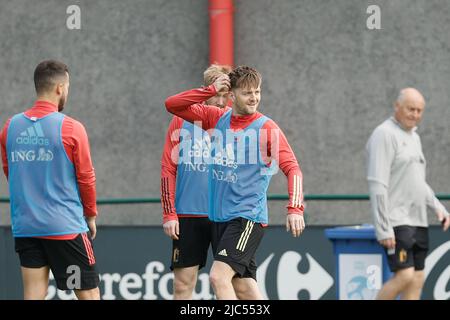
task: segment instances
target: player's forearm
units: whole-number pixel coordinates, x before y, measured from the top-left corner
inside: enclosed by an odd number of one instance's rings
[[[92,217],[97,216],[98,212],[97,210],[96,197],[96,192],[95,179],[93,184],[77,184],[79,185],[79,189],[81,201],[82,202],[84,215],[87,217]]]
[[[85,163],[82,165],[80,165],[79,160],[75,156],[75,162],[77,181],[78,185],[85,216],[97,216],[96,193],[96,178],[94,169],[91,163]]]
[[[427,192],[426,203],[428,207],[432,210],[437,213],[441,213],[445,215],[449,215],[448,211],[446,209],[442,204],[436,197],[434,192],[428,184],[427,183],[426,188]]]
[[[169,97],[166,100],[166,107],[169,109],[185,108],[191,105],[205,101],[213,96],[217,93],[215,88],[212,84],[211,86],[188,90]]]
[[[167,174],[167,172],[161,175],[161,202],[163,214],[163,223],[168,221],[177,219],[177,215],[175,205],[176,179],[175,175]]]
[[[288,212],[290,214],[303,214],[304,210],[303,198],[303,179],[302,174],[298,166],[292,168],[287,174],[288,186],[289,202],[287,206]]]
[[[203,88],[189,90],[175,95],[167,98],[165,104],[167,111],[183,119],[192,123],[196,121],[207,122],[207,116],[202,107],[197,105],[207,100],[216,94],[215,86],[211,85],[211,86]]]
[[[73,159],[76,175],[78,185],[85,216],[97,216],[96,193],[96,180],[95,171],[93,166],[91,157],[88,137],[85,128],[81,123],[74,121],[65,121],[69,119],[65,119],[63,123],[63,144],[68,146],[69,153],[68,154],[69,159]]]
[[[379,240],[391,238],[394,238],[394,233],[393,228],[390,222],[388,210],[388,201],[387,188],[382,183],[370,181],[369,184],[369,191],[370,197],[371,211],[374,223],[377,239]]]
[[[3,153],[2,156],[2,161],[3,165],[2,165],[4,173],[7,179],[8,179],[8,164],[6,159],[6,162],[4,158],[3,157]]]

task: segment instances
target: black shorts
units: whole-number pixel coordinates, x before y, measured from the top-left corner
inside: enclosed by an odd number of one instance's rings
[[[212,248],[213,246],[214,259],[226,263],[236,272],[236,276],[243,278],[252,278],[256,280],[256,274],[257,266],[255,258],[255,254],[264,234],[264,229],[260,224],[244,218],[240,217],[226,222],[214,222],[213,227]]]
[[[54,276],[58,290],[70,290],[72,289],[85,290],[92,289],[97,287],[99,283],[99,276],[96,269],[96,265],[92,242],[91,238],[86,233],[82,233],[72,240],[53,240],[38,238],[15,238],[15,249],[19,256],[21,266],[27,268],[40,268],[48,265]],[[75,277],[78,273],[80,275],[79,280]]]
[[[182,216],[179,220],[179,240],[173,240],[171,263],[170,269],[191,267],[199,265],[199,270],[205,266],[207,260],[208,250],[211,242],[212,222],[206,217],[188,217],[184,218]]]
[[[418,271],[424,270],[425,260],[428,250],[428,245],[429,241],[428,236],[428,228],[424,227],[402,226],[396,226],[394,230],[396,244],[395,253],[389,254],[389,250],[385,249],[387,254],[389,266],[392,272],[411,267]]]

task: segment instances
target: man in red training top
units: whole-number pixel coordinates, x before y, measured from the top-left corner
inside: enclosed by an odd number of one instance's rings
[[[91,159],[87,134],[81,123],[61,113],[67,100],[69,91],[69,74],[67,65],[57,61],[49,60],[40,63],[35,69],[34,78],[37,98],[33,107],[22,113],[17,114],[8,120],[1,131],[1,150],[3,169],[9,183],[12,230],[15,241],[15,247],[20,259],[24,291],[24,299],[44,299],[47,293],[50,269],[54,275],[58,289],[63,290],[73,289],[78,299],[99,299],[99,278],[91,240],[96,236],[96,225],[95,221],[97,214],[95,180],[95,175]]]
[[[215,293],[218,299],[237,299],[232,284],[233,279],[239,279],[248,286],[256,297],[262,298],[257,286],[255,253],[263,236],[264,227],[268,222],[266,193],[271,176],[279,167],[288,178],[289,201],[286,228],[296,237],[300,235],[305,227],[303,216],[302,174],[296,159],[283,133],[273,121],[257,111],[261,96],[261,76],[255,69],[245,66],[241,66],[234,69],[229,76],[221,76],[211,85],[205,88],[194,89],[168,98],[165,105],[169,112],[190,122],[201,125],[204,130],[209,130],[211,138],[211,153],[209,165],[209,217],[213,222],[213,237],[212,241],[215,260],[210,273],[210,279]],[[220,92],[231,88],[230,97],[233,103],[232,110],[226,110],[200,103]],[[180,95],[189,98],[179,99]]]
[[[211,223],[208,218],[208,173],[205,169],[207,165],[203,159],[204,155],[209,152],[207,133],[192,124],[178,117],[174,116],[169,126],[166,136],[166,140],[161,161],[161,199],[163,211],[163,227],[166,234],[173,239],[170,269],[174,271],[174,300],[191,299],[196,283],[199,269],[203,268],[206,264],[208,252],[211,241]],[[204,85],[209,86],[221,75],[227,74],[231,71],[230,67],[213,64],[204,71]],[[228,103],[228,90],[218,93],[208,98],[204,103],[221,108],[226,108]],[[180,143],[189,145],[189,155],[182,155],[178,153]],[[190,97],[179,96],[180,101]]]

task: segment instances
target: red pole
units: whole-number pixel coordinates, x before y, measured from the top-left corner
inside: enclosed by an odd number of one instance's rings
[[[232,66],[234,65],[233,53],[234,49],[233,44],[233,0],[209,0],[209,5],[210,33],[209,37],[210,41],[210,64],[215,63]]]

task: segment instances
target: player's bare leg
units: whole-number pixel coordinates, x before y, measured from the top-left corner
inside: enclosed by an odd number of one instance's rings
[[[77,295],[78,300],[100,300],[100,292],[98,286],[97,288],[85,290],[74,290],[76,297]]]
[[[241,300],[262,300],[264,299],[260,291],[256,281],[252,278],[233,278],[232,281],[233,286],[238,299]]]
[[[425,274],[424,276],[424,271],[420,270],[422,271],[416,271],[415,270],[413,279],[409,284],[404,290],[401,296],[402,301],[403,300],[419,300],[421,295],[421,292],[424,284]]]
[[[45,266],[40,268],[31,268],[21,267],[24,291],[24,300],[44,300],[47,294],[48,287],[49,281],[49,266]]]
[[[413,280],[415,271],[413,266],[409,268],[403,269],[396,271],[394,275],[390,280],[385,283],[379,292],[376,299],[379,300],[393,300],[406,289]]]
[[[192,295],[196,284],[199,267],[198,265],[193,267],[181,268],[174,268],[174,300],[188,300],[192,299]]]
[[[212,285],[215,294],[218,300],[238,300],[232,284],[232,280],[236,272],[227,264],[223,262],[219,261],[214,261],[210,273],[210,281]]]

